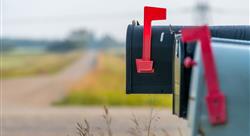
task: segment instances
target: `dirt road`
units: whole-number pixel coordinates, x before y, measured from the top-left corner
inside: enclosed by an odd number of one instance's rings
[[[80,59],[70,66],[55,75],[37,76],[17,79],[13,79],[5,80],[1,81],[3,86],[2,85],[3,90],[2,91],[3,99],[2,101],[5,108],[18,107],[46,107],[56,100],[64,96],[67,91],[72,84],[73,83],[83,77],[87,72],[93,68],[96,62],[97,52],[93,50],[90,50],[83,55]]]
[[[56,75],[52,76],[46,76],[32,77],[17,79],[5,80],[1,81],[2,85],[1,100],[1,131],[0,135],[5,136],[77,136],[75,126],[77,122],[83,121],[83,119],[87,119],[90,123],[92,132],[105,132],[105,124],[102,117],[103,111],[102,107],[54,107],[50,104],[63,97],[72,83],[76,81],[84,75],[95,66],[96,60],[97,52],[93,51],[89,51],[78,61]],[[132,113],[139,117],[145,125],[148,118],[150,110],[149,108],[133,108],[123,107],[121,108],[111,107],[110,111],[112,118],[112,125],[111,125],[114,136],[128,136],[128,129],[133,126],[131,119],[132,117]],[[171,114],[170,110],[166,109],[162,109],[156,111],[160,117],[160,121],[154,124],[155,130],[159,133],[164,129],[172,136],[182,136],[178,130],[180,128],[184,136],[187,132],[186,125],[186,121],[179,119]]]

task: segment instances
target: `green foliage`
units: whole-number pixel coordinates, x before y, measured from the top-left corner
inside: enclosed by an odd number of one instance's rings
[[[90,90],[88,92],[84,91],[83,92],[75,91],[69,94],[69,95],[59,102],[55,103],[57,105],[105,105],[120,106],[124,105],[129,106],[162,106],[171,107],[172,101],[172,97],[169,95],[142,95],[144,94],[136,95],[126,95],[125,92],[120,91],[116,91],[104,92],[94,93],[94,91]]]
[[[44,74],[51,74],[56,72],[68,65],[75,60],[80,56],[80,53],[70,53],[66,54],[37,54],[23,55],[25,54],[19,55],[14,54],[8,55],[6,55],[6,54],[2,56],[2,62],[0,68],[2,72],[1,78],[7,78],[18,77],[35,75]],[[63,57],[64,59],[61,58]]]
[[[172,95],[145,95],[141,94],[133,95],[126,95],[125,88],[125,65],[124,58],[120,56],[120,57],[109,55],[100,55],[97,68],[80,82],[74,87],[72,89],[67,96],[60,101],[55,104],[60,105],[107,105],[118,106],[122,105],[137,106],[164,106],[171,107],[172,101]]]

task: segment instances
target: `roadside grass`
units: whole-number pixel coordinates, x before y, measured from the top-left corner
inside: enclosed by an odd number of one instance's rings
[[[149,112],[149,116],[147,117],[139,118],[134,114],[133,113],[130,120],[132,124],[132,126],[128,127],[127,135],[134,136],[171,136],[170,134],[174,132],[169,133],[169,128],[159,128],[161,127],[157,125],[161,120],[161,118],[156,111],[152,108],[151,108]],[[105,127],[97,127],[90,124],[86,118],[82,121],[78,121],[76,124],[76,132],[78,136],[113,136],[115,135],[113,131],[113,119],[109,110],[105,105],[104,108],[104,113],[102,116],[103,120],[100,120],[101,124],[103,121],[105,125]],[[176,136],[176,134],[179,136],[184,136],[184,134],[181,128],[182,127],[177,127],[175,131],[175,136]],[[171,128],[172,130],[173,132],[173,128]],[[125,129],[127,128],[122,128]],[[158,130],[155,129],[157,128]]]
[[[125,90],[125,60],[123,56],[119,56],[104,54],[100,55],[98,60],[97,67],[80,81],[74,85],[71,90],[66,97],[59,101],[54,104],[59,105],[102,105],[123,106],[121,105],[128,106],[158,106],[171,107],[172,103],[172,95],[146,95],[141,94],[133,95],[126,95]]]
[[[0,64],[0,69],[2,72],[1,78],[3,79],[17,77],[30,76],[35,75],[48,74],[52,74],[62,69],[78,58],[80,57],[81,53],[76,52],[73,52],[69,53],[52,53],[32,54],[3,54],[2,59],[3,61],[1,66]]]

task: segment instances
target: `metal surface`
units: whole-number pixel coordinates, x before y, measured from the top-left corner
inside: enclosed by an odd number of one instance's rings
[[[212,39],[212,48],[214,52],[214,56],[216,61],[216,68],[218,72],[219,81],[221,89],[227,97],[227,104],[228,120],[225,125],[216,126],[212,126],[209,122],[207,111],[205,98],[207,93],[206,85],[204,79],[204,71],[201,57],[200,48],[201,47],[197,46],[194,59],[197,63],[192,72],[190,92],[189,100],[188,123],[191,130],[189,136],[196,136],[200,135],[211,136],[249,136],[250,134],[249,130],[250,118],[250,95],[249,97],[250,87],[249,85],[250,81],[249,77],[250,65],[249,67],[250,59],[250,41],[227,40],[223,39]]]
[[[218,81],[217,70],[216,71],[215,61],[211,45],[211,40],[210,42],[211,36],[210,31],[208,27],[209,26],[199,26],[201,27],[187,28],[183,28],[182,31],[182,40],[185,42],[192,42],[196,41],[200,42],[201,50],[201,57],[203,62],[206,85],[208,92],[207,96],[206,97],[206,101],[209,119],[210,123],[214,125],[223,124],[225,123],[227,119],[226,114],[226,107],[225,96],[221,90],[220,85]],[[188,64],[189,65],[193,65],[197,63],[191,59],[193,58],[189,57],[186,57],[184,61],[187,67],[187,61],[189,63],[194,63],[192,64]]]

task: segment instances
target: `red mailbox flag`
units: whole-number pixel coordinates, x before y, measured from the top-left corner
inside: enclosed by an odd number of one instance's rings
[[[152,33],[151,22],[154,20],[165,20],[166,18],[166,13],[167,9],[163,8],[149,7],[145,6],[144,9],[144,24],[143,37],[143,41],[142,58],[140,59],[136,59],[137,72],[140,73],[153,73],[154,71],[153,66],[153,62],[151,59],[151,37]]]
[[[206,96],[206,100],[209,118],[210,123],[214,125],[222,124],[226,122],[227,121],[226,110],[226,100],[224,94],[220,90],[218,79],[216,71],[215,62],[210,42],[210,31],[208,27],[209,26],[202,26],[200,27],[186,28],[182,29],[182,38],[183,42],[190,42],[199,40],[201,43],[201,51],[204,68],[205,74],[205,80],[207,85],[208,95]],[[189,60],[191,59],[190,58],[186,58],[185,62],[193,62]]]

